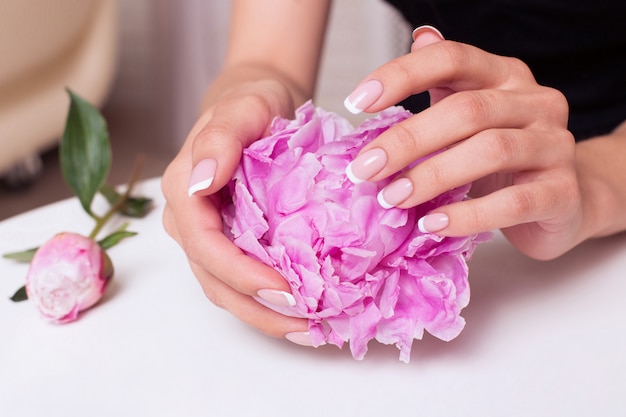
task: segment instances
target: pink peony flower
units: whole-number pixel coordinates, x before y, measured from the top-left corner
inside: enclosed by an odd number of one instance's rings
[[[72,233],[58,233],[38,249],[31,262],[26,279],[26,290],[29,298],[37,307],[44,318],[53,323],[66,323],[76,320],[79,312],[91,307],[100,300],[113,273],[112,263],[102,248],[94,241],[86,237]]]
[[[469,186],[458,188],[412,209],[383,209],[376,200],[377,192],[390,181],[354,185],[345,175],[345,169],[361,148],[391,126],[409,117],[410,113],[399,107],[388,109],[355,129],[343,118],[315,107],[309,102],[297,110],[295,120],[274,119],[269,136],[254,143],[244,151],[240,165],[225,192],[226,196],[222,211],[226,232],[236,245],[250,255],[280,271],[290,285],[297,304],[289,309],[268,305],[282,313],[309,318],[309,329],[315,345],[330,343],[341,347],[348,340],[354,358],[362,359],[372,338],[386,344],[397,344],[402,361],[408,362],[413,339],[421,339],[425,330],[443,340],[451,340],[459,334],[465,323],[459,312],[469,303],[468,268],[466,262],[477,244],[486,239],[485,235],[449,238],[419,232],[416,222],[419,218],[434,208],[464,198]]]

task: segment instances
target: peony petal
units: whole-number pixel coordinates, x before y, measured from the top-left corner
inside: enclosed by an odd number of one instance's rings
[[[257,239],[262,237],[265,232],[269,229],[268,223],[265,219],[263,211],[257,205],[248,190],[241,183],[237,183],[235,187],[236,201],[235,211],[236,215],[233,222],[232,231],[233,236],[237,237],[247,231],[251,231]]]
[[[308,318],[314,347],[327,343],[341,347],[348,341],[353,357],[362,360],[372,339],[399,347],[401,361],[408,362],[413,339],[421,339],[425,330],[446,341],[458,335],[466,323],[459,313],[470,301],[467,261],[478,244],[488,239],[486,234],[450,238],[419,232],[417,218],[442,205],[464,200],[469,184],[452,190],[410,209],[383,209],[377,202],[377,192],[391,180],[355,185],[346,178],[345,169],[363,147],[391,126],[410,117],[410,113],[398,107],[387,109],[353,129],[345,119],[316,107],[309,101],[298,109],[293,120],[277,118],[272,122],[269,136],[255,142],[243,152],[241,163],[226,191],[222,213],[227,235],[245,252],[278,270],[290,286],[297,304],[282,313]],[[409,164],[414,167],[429,156]]]

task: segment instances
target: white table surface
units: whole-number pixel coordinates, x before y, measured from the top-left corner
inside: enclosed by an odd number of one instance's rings
[[[480,246],[470,264],[471,302],[463,314],[468,323],[459,338],[447,343],[428,337],[414,343],[410,364],[400,363],[396,348],[372,343],[364,361],[353,361],[347,348],[341,351],[331,345],[317,349],[302,347],[264,336],[206,301],[180,250],[161,228],[162,199],[157,178],[142,183],[137,190],[156,199],[156,209],[145,219],[131,221],[131,229],[140,233],[109,251],[117,270],[103,302],[70,325],[45,324],[29,302],[16,304],[7,300],[22,283],[28,266],[0,259],[0,416],[397,416],[626,416],[626,235],[588,243],[555,261],[537,262],[522,256],[497,234],[494,241]],[[0,254],[36,246],[55,233],[64,230],[88,233],[92,221],[83,214],[77,201],[70,199],[0,222]]]

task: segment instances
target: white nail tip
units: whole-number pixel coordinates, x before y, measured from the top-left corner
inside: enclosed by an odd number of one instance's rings
[[[189,197],[193,196],[196,192],[203,190],[204,190],[210,187],[214,179],[213,177],[212,177],[205,180],[199,182],[189,187],[188,192]]]
[[[442,40],[445,39],[443,35],[440,30],[439,31],[436,27],[429,25],[422,25],[413,30],[412,37],[414,38],[417,33],[426,29],[430,30],[436,33]]]
[[[355,176],[352,170],[352,163],[350,163],[346,168],[345,173],[349,180],[354,184],[359,184],[365,182]]]
[[[431,233],[425,228],[424,223],[425,217],[421,217],[418,221],[417,226],[418,226],[418,230],[422,233]]]
[[[288,305],[292,307],[296,305],[296,301],[293,295],[287,292],[283,292],[285,293],[283,294],[288,304]]]
[[[395,206],[388,203],[384,198],[383,194],[383,190],[381,190],[377,195],[377,200],[381,207],[382,207],[385,209],[390,209],[394,207],[396,207]]]
[[[349,99],[349,97],[344,100],[344,107],[351,113],[357,115],[355,114],[359,114],[363,111],[362,110],[356,107]]]

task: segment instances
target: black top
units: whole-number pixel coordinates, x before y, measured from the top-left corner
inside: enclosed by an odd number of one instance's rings
[[[558,89],[567,97],[570,108],[569,128],[578,140],[609,132],[626,119],[626,0],[400,0],[386,0],[398,9],[413,27],[429,24],[438,28],[447,39],[468,43],[495,54],[516,57],[522,60],[530,67],[538,83]],[[416,112],[428,105],[428,98],[423,93],[406,105]]]

